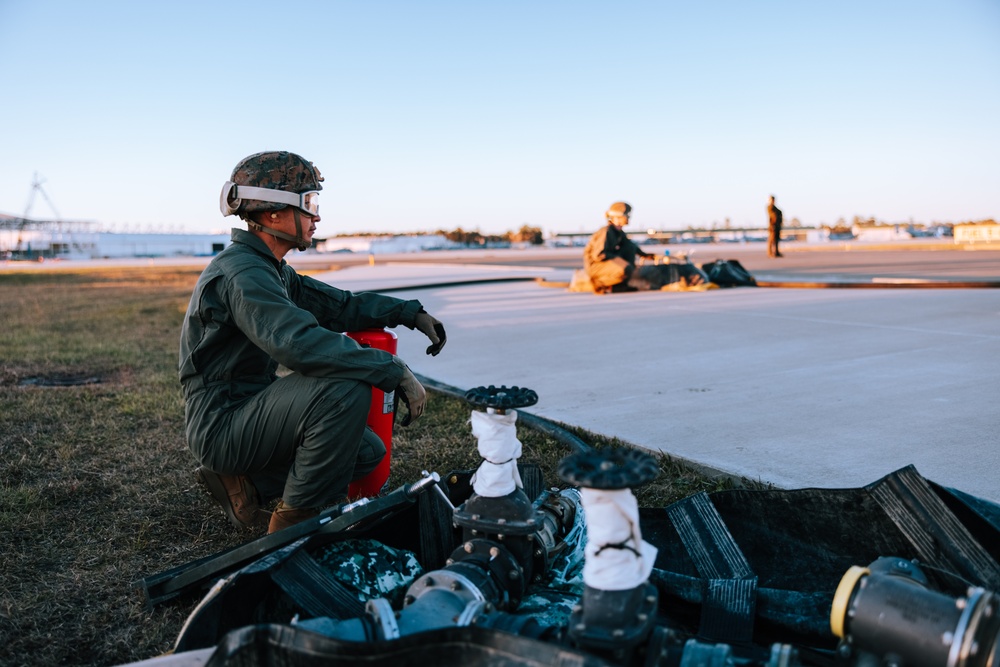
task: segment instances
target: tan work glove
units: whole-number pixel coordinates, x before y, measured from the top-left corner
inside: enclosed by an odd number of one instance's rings
[[[407,426],[422,415],[426,402],[426,391],[407,366],[404,363],[404,370],[402,379],[397,387],[400,397],[408,408],[408,414],[401,423],[402,426]]]
[[[444,346],[446,342],[446,334],[442,323],[422,309],[416,316],[415,323],[415,327],[429,338],[432,344],[426,349],[426,353],[432,356],[436,356]]]

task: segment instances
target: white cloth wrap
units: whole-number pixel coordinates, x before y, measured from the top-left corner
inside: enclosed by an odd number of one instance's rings
[[[512,410],[504,414],[488,413],[475,411],[471,413],[472,432],[478,438],[478,452],[484,460],[472,478],[473,490],[477,495],[485,497],[502,497],[508,495],[523,486],[517,467],[517,459],[521,456],[522,446],[516,435],[516,412]]]
[[[609,591],[633,589],[648,581],[658,549],[641,539],[637,501],[630,489],[614,490],[601,490],[580,488],[581,496],[587,524],[587,540],[583,573],[584,583],[592,588]],[[601,548],[610,544],[623,544],[631,549]]]

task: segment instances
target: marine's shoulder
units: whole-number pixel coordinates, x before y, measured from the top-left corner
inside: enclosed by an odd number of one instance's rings
[[[276,267],[274,260],[266,256],[251,246],[240,243],[233,243],[220,253],[212,262],[227,271],[238,271],[253,268],[269,268],[273,272]]]

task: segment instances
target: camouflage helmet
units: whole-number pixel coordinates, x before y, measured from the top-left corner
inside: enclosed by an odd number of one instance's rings
[[[610,220],[615,217],[629,216],[631,214],[632,208],[627,202],[614,202],[606,212],[606,218]]]
[[[230,182],[236,185],[279,190],[291,193],[302,193],[321,190],[323,178],[319,171],[313,164],[297,154],[285,151],[269,151],[250,155],[239,162],[233,170]],[[285,208],[287,204],[252,199],[244,197],[234,198],[231,190],[224,189],[223,214],[235,214],[244,219],[251,214],[259,212],[277,211]]]

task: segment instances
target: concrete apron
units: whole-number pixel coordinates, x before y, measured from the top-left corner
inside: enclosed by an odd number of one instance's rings
[[[825,290],[736,288],[696,293],[637,293],[600,296],[538,286],[533,281],[468,285],[401,292],[396,296],[418,299],[448,327],[448,345],[438,357],[426,357],[424,336],[399,330],[399,353],[415,372],[462,389],[491,384],[524,385],[537,391],[541,399],[529,412],[680,458],[713,471],[769,482],[783,488],[861,486],[910,463],[931,480],[999,503],[996,396],[1000,374],[1000,293],[996,290]],[[331,282],[360,292],[342,271]]]

